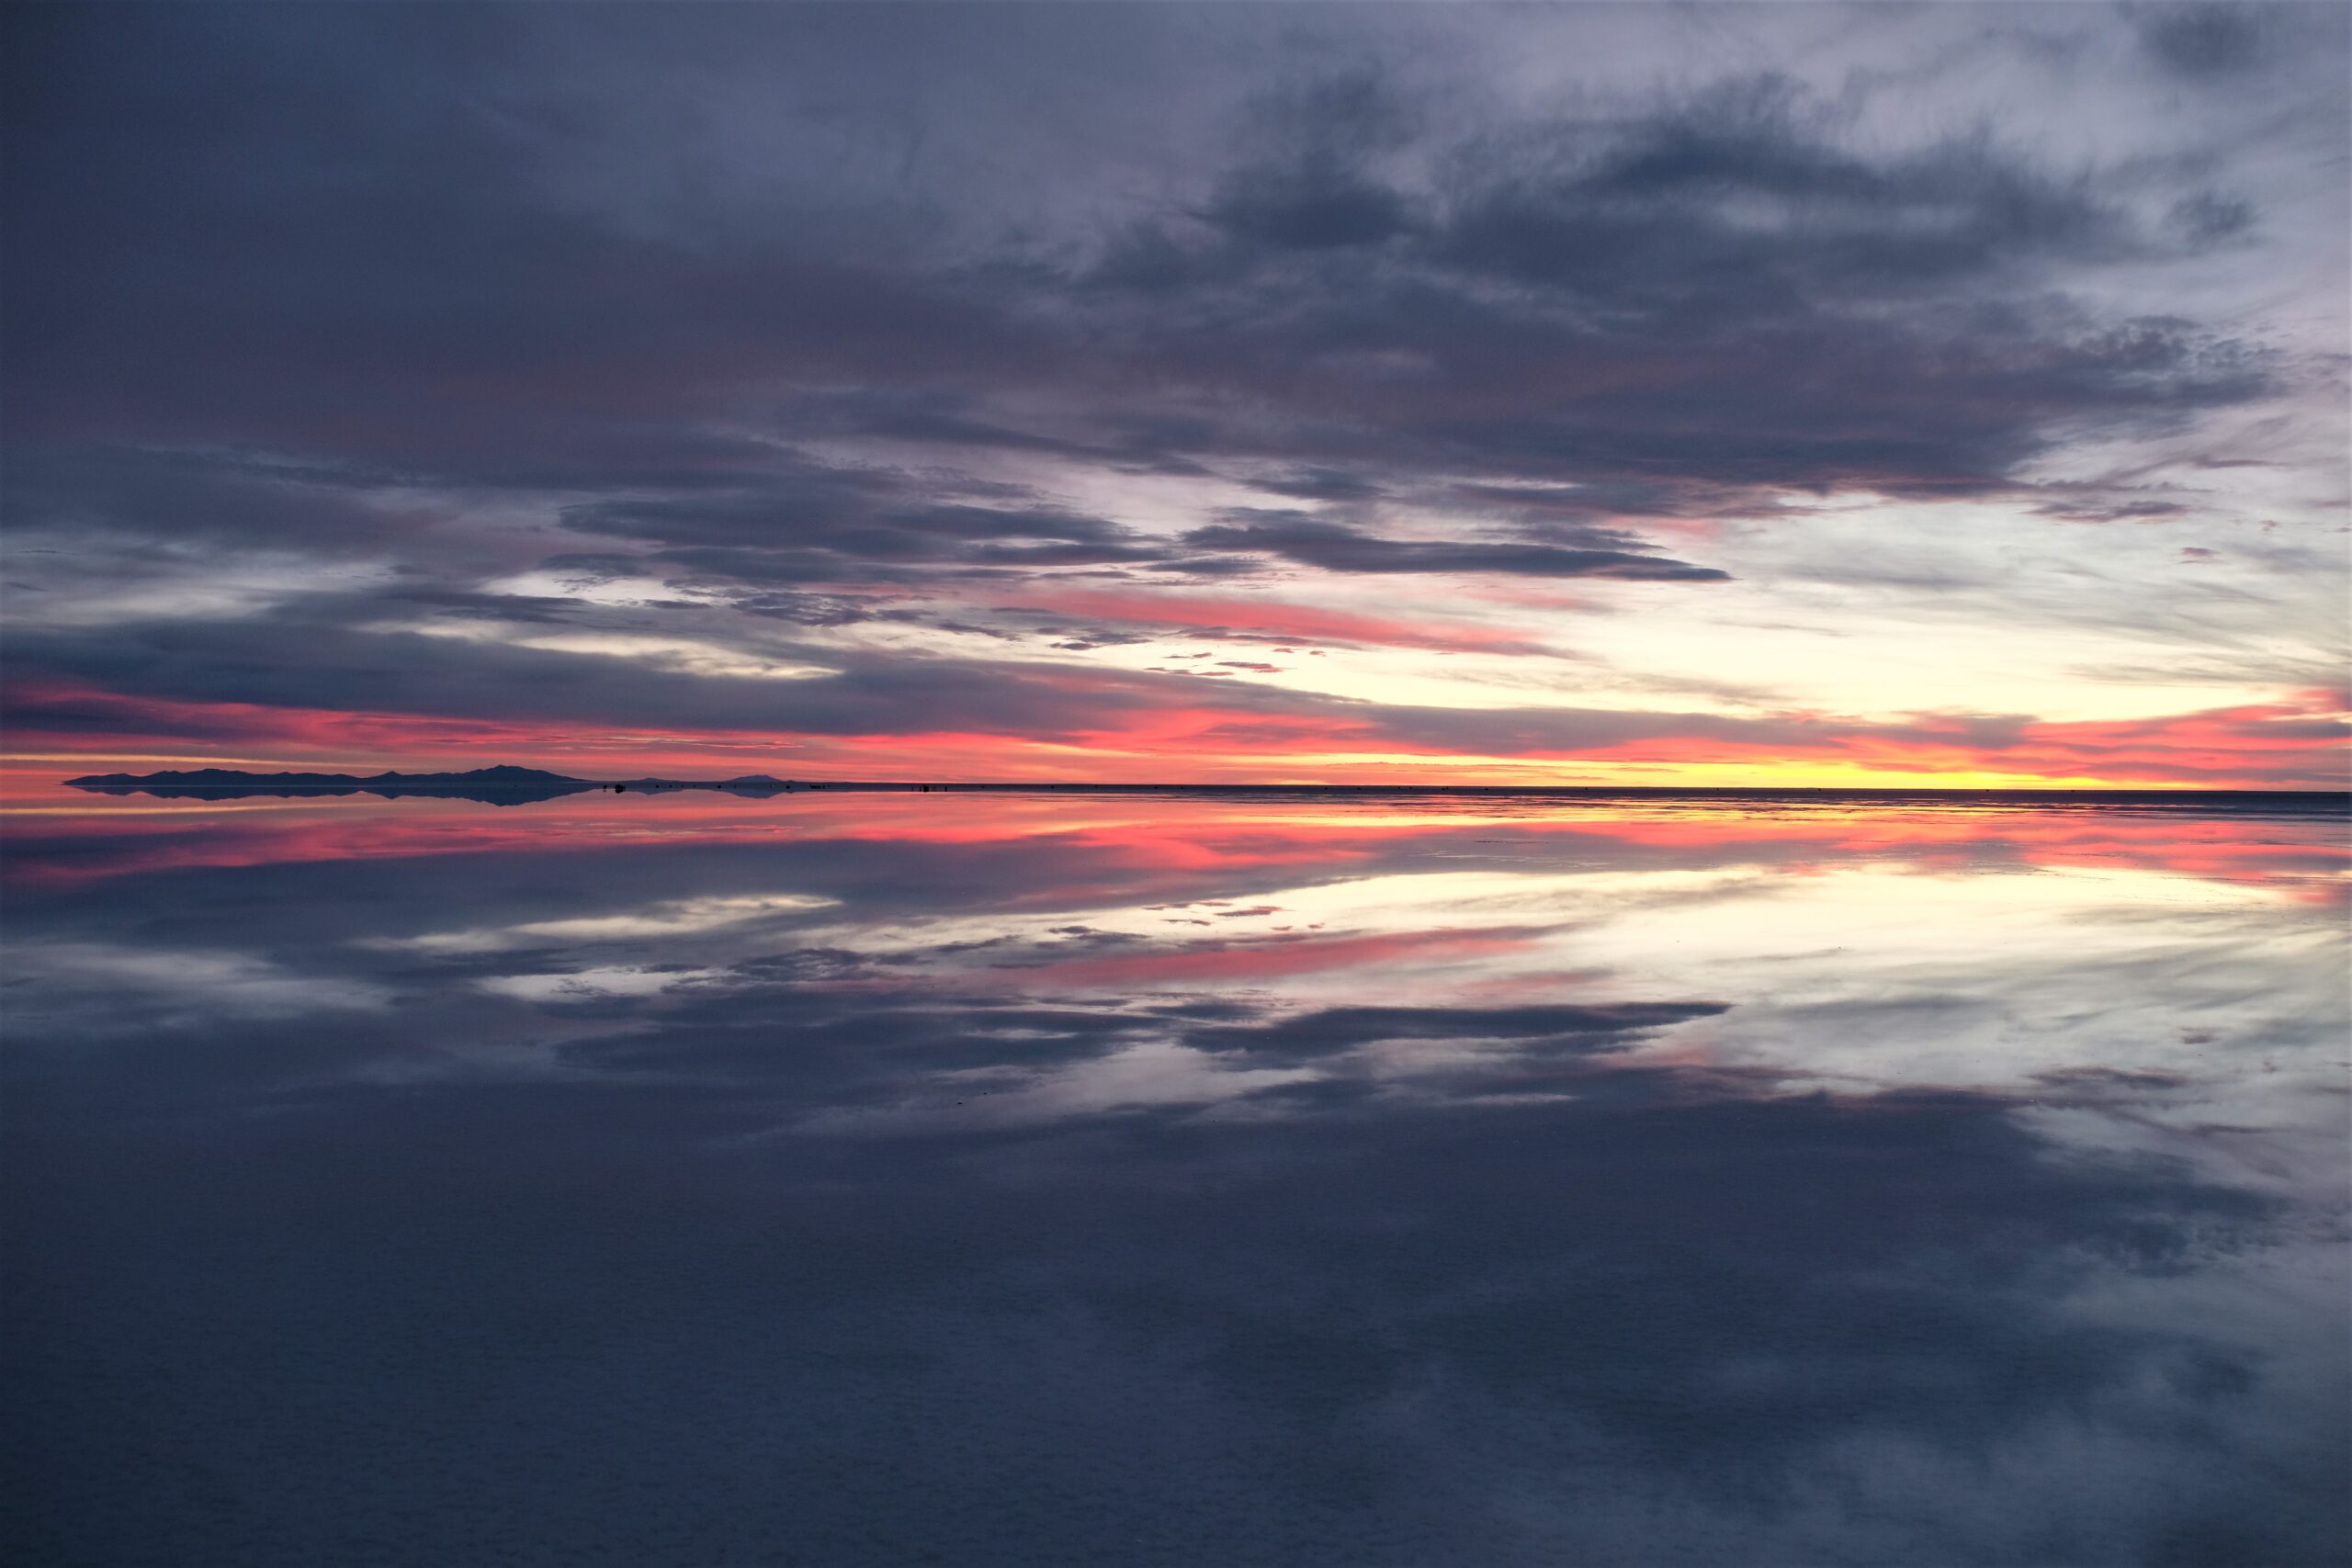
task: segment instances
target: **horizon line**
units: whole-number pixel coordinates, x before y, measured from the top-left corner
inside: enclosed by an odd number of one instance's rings
[[[1891,784],[1663,784],[1594,783],[1559,784],[1269,781],[1176,781],[900,779],[803,779],[749,773],[720,777],[686,777],[658,774],[600,778],[531,769],[550,775],[544,782],[612,787],[617,784],[658,784],[684,788],[718,788],[741,784],[784,790],[1080,790],[1112,792],[1190,792],[1244,791],[1389,793],[1429,795],[2129,795],[2160,796],[2209,795],[2352,796],[2352,781],[2332,787],[2149,784],[1924,785]],[[329,769],[280,769],[274,773],[214,766],[146,773],[93,773],[56,779],[64,785],[107,777],[136,781],[162,780],[173,773],[225,772],[265,783],[287,776],[333,777]],[[497,763],[462,769],[382,770],[375,774],[341,774],[359,784],[377,779],[461,775],[494,767],[519,768],[525,764]],[[473,787],[531,789],[536,782],[469,781]],[[236,788],[238,784],[180,784],[189,789]]]

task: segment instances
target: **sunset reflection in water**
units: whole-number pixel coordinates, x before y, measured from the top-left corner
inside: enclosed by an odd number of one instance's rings
[[[519,1543],[560,1561],[1467,1562],[2322,1562],[2346,1547],[2346,851],[2339,805],[2247,808],[1031,795],[578,795],[514,807],[423,799],[176,801],[32,792],[6,818],[10,1306],[11,1482],[35,1547],[64,1562],[481,1562]]]

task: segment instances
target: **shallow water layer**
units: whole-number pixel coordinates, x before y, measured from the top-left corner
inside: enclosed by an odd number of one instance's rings
[[[13,1560],[97,1563],[787,1563],[2337,1562],[2348,1550],[2346,823],[2339,808],[2122,804],[869,795],[577,796],[504,807],[460,800],[70,798],[53,792],[6,818],[6,1493]]]

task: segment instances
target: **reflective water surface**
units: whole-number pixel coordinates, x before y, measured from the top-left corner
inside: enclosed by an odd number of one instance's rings
[[[1089,796],[577,796],[504,807],[462,800],[65,798],[19,798],[6,822],[6,1481],[13,1561],[104,1563],[2324,1563],[2347,1551],[2346,852],[2341,810]]]

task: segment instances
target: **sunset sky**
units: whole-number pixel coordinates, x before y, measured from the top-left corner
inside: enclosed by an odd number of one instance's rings
[[[2345,787],[2347,730],[2347,17],[2343,6],[10,6],[5,25],[5,753],[13,777],[153,767],[461,768],[507,761],[595,775],[1314,782]]]

